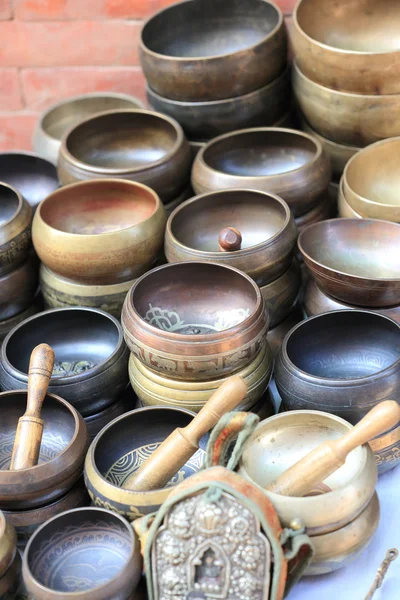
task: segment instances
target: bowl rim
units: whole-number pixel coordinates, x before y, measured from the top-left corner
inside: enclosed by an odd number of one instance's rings
[[[78,294],[81,292],[85,292],[85,296],[92,296],[96,294],[99,287],[107,289],[98,296],[102,296],[127,293],[137,278],[115,284],[105,284],[100,286],[95,284],[86,284],[68,279],[59,275],[52,271],[42,262],[39,269],[39,281],[47,280],[45,283],[59,292],[59,284],[66,285],[69,294]]]
[[[176,120],[164,114],[155,111],[144,109],[116,109],[98,113],[82,120],[66,131],[61,141],[60,152],[58,162],[59,166],[61,157],[75,167],[80,168],[86,172],[106,174],[110,176],[115,175],[132,174],[147,171],[159,166],[164,165],[176,155],[187,140],[182,128]],[[176,135],[176,139],[172,146],[164,156],[156,161],[135,167],[112,168],[106,167],[102,167],[85,162],[75,157],[70,151],[68,147],[68,143],[70,136],[77,129],[97,119],[102,119],[110,115],[121,114],[144,114],[159,120],[167,122],[174,130]]]
[[[349,204],[344,192],[343,179],[343,175],[340,179],[338,186],[339,186],[338,193],[338,208],[342,202],[345,206],[345,207],[354,212],[355,216],[351,217],[354,219],[364,219],[364,217],[363,217],[356,212]],[[348,217],[337,217],[340,218],[350,218]]]
[[[7,347],[11,337],[26,325],[31,323],[34,319],[41,318],[51,313],[57,313],[63,311],[88,311],[109,319],[117,329],[118,333],[118,339],[116,347],[107,359],[98,364],[94,367],[80,374],[55,378],[53,382],[50,378],[50,387],[59,386],[79,383],[81,381],[90,379],[99,374],[104,372],[104,365],[108,364],[113,364],[125,345],[122,328],[117,319],[110,314],[100,309],[81,306],[83,307],[63,307],[50,309],[39,312],[29,317],[14,327],[7,335],[2,342],[0,350],[1,361],[5,370],[14,377],[18,377],[18,380],[27,384],[28,380],[28,374],[21,371],[14,366],[10,361],[7,354]]]
[[[5,221],[0,224],[0,232],[10,225],[13,221],[19,217],[23,209],[26,202],[19,191],[14,187],[9,184],[4,182],[0,182],[0,190],[3,188],[7,188],[12,191],[17,200],[17,206],[13,214]],[[32,222],[32,216],[31,219]]]
[[[158,59],[174,62],[201,62],[224,58],[231,56],[236,56],[251,51],[255,51],[273,37],[284,25],[284,19],[282,11],[275,3],[270,0],[258,0],[269,5],[275,10],[278,18],[277,23],[273,29],[260,41],[245,48],[234,52],[230,52],[211,56],[189,57],[176,57],[159,53],[152,50],[146,45],[143,38],[145,30],[152,20],[162,14],[174,9],[177,5],[188,4],[194,0],[185,0],[176,2],[165,7],[153,14],[145,20],[142,27],[139,40],[139,49],[144,53],[152,56]]]

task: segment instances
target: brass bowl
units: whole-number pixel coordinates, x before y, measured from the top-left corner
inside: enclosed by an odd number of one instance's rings
[[[350,207],[364,218],[379,219],[400,223],[400,200],[398,192],[399,184],[398,165],[396,158],[400,150],[400,137],[378,142],[369,146],[358,153],[350,160],[343,174],[343,187],[344,195]]]
[[[339,91],[325,87],[311,80],[293,62],[292,75],[293,91],[298,104],[304,116],[314,130],[326,138],[340,144],[362,147],[382,139],[400,135],[400,93],[388,95],[363,95]]]
[[[348,218],[352,219],[356,218],[361,219],[364,218],[356,212],[349,204],[344,194],[343,183],[343,177],[342,177],[339,184],[338,201],[338,211],[339,217],[344,218]]]
[[[335,216],[337,201],[337,194],[333,184],[331,181],[329,184],[328,190],[322,198],[319,204],[303,215],[295,219],[298,232],[299,233],[311,224],[325,220]]]
[[[38,287],[38,261],[36,256],[31,251],[31,254],[24,263],[16,267],[13,271],[6,274],[0,275],[0,321],[4,321],[12,318],[26,310],[32,303],[35,297]]]
[[[0,598],[5,599],[12,598],[10,599],[18,598],[17,592],[19,592],[21,581],[21,569],[22,563],[20,554],[18,550],[16,550],[12,561],[9,567],[5,573],[0,579]]]
[[[80,283],[101,285],[116,284],[138,277],[149,269],[162,249],[166,219],[165,210],[157,194],[147,186],[136,182],[117,179],[100,179],[78,183],[61,188],[46,198],[37,209],[32,228],[32,237],[36,252],[44,264],[56,274]]]
[[[218,100],[243,95],[263,87],[278,76],[284,70],[287,59],[287,49],[286,32],[282,13],[273,3],[263,0],[248,0],[245,4],[240,0],[231,0],[228,4],[223,0],[206,0],[199,3],[187,1],[178,3],[158,12],[145,23],[142,31],[139,48],[140,60],[147,83],[155,92],[167,98],[191,102]]]
[[[140,110],[124,110],[120,109],[97,114],[79,123],[64,135],[59,153],[58,170],[60,181],[64,185],[84,180],[103,178],[123,178],[147,185],[157,193],[163,202],[167,203],[179,195],[189,182],[191,158],[190,149],[181,127],[175,120],[154,111]]]
[[[287,317],[279,324],[273,328],[270,329],[267,334],[267,340],[271,348],[274,358],[275,358],[287,333],[298,323],[303,320],[304,317],[299,305],[295,305],[294,307]]]
[[[383,221],[341,218],[328,220],[311,225],[299,235],[298,246],[305,263],[323,291],[343,302],[366,307],[378,307],[395,306],[400,304],[400,277],[398,255],[400,244],[400,225]]]
[[[364,94],[378,95],[400,93],[400,88],[400,8],[398,2],[391,0],[364,0],[360,2],[349,0],[333,6],[331,0],[301,0],[294,9],[291,36],[294,53],[301,69],[308,77],[329,88]]]
[[[100,112],[117,109],[142,109],[145,105],[139,100],[131,95],[109,92],[96,92],[67,98],[51,106],[41,114],[36,126],[33,137],[33,150],[56,166],[62,138],[69,129],[80,121]]]
[[[229,188],[243,188],[275,193],[282,197],[287,203],[296,217],[310,210],[320,202],[321,196],[326,192],[331,176],[331,170],[329,160],[319,141],[308,134],[296,130],[279,128],[255,128],[229,133],[215,138],[199,151],[194,162],[192,172],[192,187],[197,194]]]
[[[2,578],[13,561],[16,549],[17,541],[17,535],[14,527],[9,518],[7,518],[5,513],[0,511],[0,579]]]
[[[134,410],[121,416],[102,429],[92,443],[86,456],[84,474],[87,489],[94,505],[107,508],[116,512],[131,521],[139,517],[156,511],[167,498],[171,491],[178,482],[204,467],[207,436],[202,438],[199,449],[180,471],[172,479],[165,488],[143,492],[126,490],[121,487],[126,478],[139,467],[142,463],[176,427],[184,427],[193,419],[194,413],[184,409],[160,407],[148,407]]]
[[[0,276],[12,271],[27,259],[31,248],[31,227],[33,215],[32,209],[19,192],[11,186],[4,183],[0,183]]]
[[[252,279],[237,269],[211,262],[183,262],[164,265],[154,269],[137,280],[126,297],[121,318],[125,339],[130,350],[147,366],[156,371],[176,379],[191,380],[205,380],[226,376],[243,368],[252,361],[259,351],[268,327],[269,319],[259,288]]]
[[[260,285],[268,284],[285,273],[292,261],[297,235],[294,219],[288,206],[283,200],[274,194],[244,189],[229,189],[200,195],[188,200],[174,211],[168,220],[165,237],[165,252],[167,259],[170,263],[190,260],[205,261],[213,261],[236,267],[249,275]],[[228,226],[236,227],[242,233],[242,244],[240,250],[229,252],[219,252],[218,238],[220,231]]]
[[[286,272],[274,281],[260,288],[261,293],[263,297],[270,316],[270,325],[271,329],[277,326],[288,317],[296,302],[299,295],[301,284],[301,271],[297,260],[294,258],[292,264]]]
[[[14,316],[4,320],[0,321],[0,342],[2,342],[11,330],[18,325],[24,321],[28,318],[42,311],[43,309],[43,300],[39,291],[38,290],[30,306],[23,311]]]

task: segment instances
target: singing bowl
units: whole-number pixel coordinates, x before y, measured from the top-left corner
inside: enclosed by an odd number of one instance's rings
[[[299,295],[301,284],[301,270],[297,260],[294,258],[292,264],[286,272],[274,281],[260,288],[261,293],[264,299],[270,318],[270,325],[271,329],[275,327],[287,318],[294,306]]]
[[[349,204],[346,199],[344,194],[343,183],[343,179],[342,177],[339,184],[338,197],[338,213],[340,218],[345,218],[356,219],[354,218],[362,219],[363,217],[356,212]]]
[[[210,101],[240,96],[261,88],[277,77],[285,69],[287,58],[287,39],[282,13],[273,3],[263,0],[250,0],[244,4],[241,0],[233,0],[228,4],[223,0],[207,0],[200,3],[190,1],[180,2],[158,12],[147,21],[143,27],[139,44],[139,57],[145,77],[150,87],[157,93],[167,98],[189,102]]]
[[[13,599],[20,597],[16,594],[18,593],[21,580],[21,559],[19,551],[15,550],[14,556],[10,566],[4,574],[0,579],[0,598],[7,600],[9,598]]]
[[[279,128],[254,128],[230,133],[215,138],[199,151],[194,162],[192,172],[192,187],[197,194],[229,188],[244,188],[276,193],[286,201],[295,217],[305,213],[319,203],[321,196],[327,189],[331,176],[331,170],[329,160],[319,141],[308,134],[296,130]]]
[[[2,342],[9,332],[15,327],[19,324],[24,321],[28,318],[38,313],[43,310],[43,302],[39,289],[32,303],[28,308],[14,316],[8,319],[0,321],[0,342]]]
[[[28,591],[35,599],[92,600],[126,600],[131,597],[140,579],[142,571],[142,561],[139,541],[131,526],[120,516],[107,510],[92,507],[70,510],[52,518],[41,526],[34,534],[27,545],[23,561],[23,580]]]
[[[335,216],[337,204],[337,195],[336,190],[333,186],[333,182],[329,182],[328,190],[317,205],[305,214],[295,219],[296,226],[299,233],[311,224],[325,220]]]
[[[23,415],[26,409],[27,394],[24,390],[0,393],[2,417],[0,424],[0,508],[10,511],[31,509],[52,502],[66,494],[82,474],[83,463],[87,447],[87,435],[86,426],[81,416],[68,402],[53,394],[46,394],[40,417],[44,420],[44,429],[38,465],[25,469],[13,471],[9,470],[15,435],[19,418]]]
[[[296,225],[288,205],[279,196],[253,190],[236,189],[218,191],[200,195],[188,200],[174,211],[168,220],[165,237],[165,255],[170,263],[191,260],[217,262],[235,267],[246,273],[260,285],[268,284],[280,277],[289,267],[292,261],[297,235]],[[241,250],[227,252],[219,251],[218,239],[220,231],[228,226],[233,226],[239,230],[242,236]]]
[[[45,311],[27,319],[9,333],[1,346],[0,361],[0,386],[5,390],[26,389],[28,382],[28,368],[31,351],[40,343],[48,343],[55,351],[55,363],[49,387],[50,392],[55,393],[68,401],[84,416],[94,414],[104,409],[116,400],[128,384],[128,374],[127,369],[129,352],[124,342],[121,325],[115,318],[103,311],[84,307],[71,307]]]
[[[88,118],[97,113],[117,109],[139,109],[144,108],[143,102],[129,95],[110,92],[97,92],[67,98],[51,106],[41,114],[36,126],[33,137],[33,150],[56,166],[62,138],[67,131],[80,121]]]
[[[137,406],[137,398],[132,389],[131,385],[129,384],[116,401],[105,409],[97,413],[84,418],[87,426],[88,434],[90,441],[94,439],[101,429],[116,418],[136,408]]]
[[[341,301],[363,307],[378,307],[395,306],[400,304],[400,273],[398,257],[398,250],[400,246],[400,225],[384,221],[340,218],[328,220],[311,225],[299,235],[298,246],[305,263],[323,291]]]
[[[176,427],[185,427],[194,418],[194,413],[185,409],[161,407],[148,407],[134,410],[114,420],[99,433],[92,443],[86,456],[84,472],[85,483],[94,505],[110,509],[125,517],[130,521],[158,510],[176,484],[204,467],[207,436],[202,437],[200,448],[164,488],[148,491],[130,491],[121,487],[128,476],[136,470],[155,450]]]
[[[4,183],[0,183],[0,276],[13,270],[28,258],[31,247],[31,227],[33,215],[32,209],[17,190],[10,186]]]
[[[362,150],[350,160],[343,174],[343,188],[345,197],[349,205],[364,218],[380,219],[400,223],[400,198],[398,192],[400,179],[398,173],[398,167],[395,158],[400,149],[400,137],[378,142]]]
[[[343,419],[324,412],[309,410],[299,410],[278,414],[260,422],[245,444],[239,466],[239,473],[260,487],[272,502],[277,511],[283,527],[289,527],[294,515],[303,522],[309,535],[318,536],[338,530],[353,521],[361,513],[373,496],[377,479],[377,470],[373,453],[368,444],[359,447],[350,453],[344,465],[323,481],[331,491],[320,495],[297,497],[283,496],[264,489],[283,472],[323,442],[335,439],[352,430],[352,426]]]
[[[172,100],[157,93],[147,86],[147,98],[149,103],[155,110],[168,115],[180,123],[189,139],[208,139],[228,132],[251,127],[270,126],[285,115],[291,107],[291,92],[289,70],[287,69],[273,81],[262,87],[247,94],[221,100],[216,100],[205,102],[193,102]]]
[[[10,566],[15,554],[17,542],[17,535],[14,527],[12,523],[5,513],[0,511],[0,580]]]
[[[127,345],[133,354],[151,369],[177,379],[190,380],[206,380],[226,376],[243,368],[253,360],[259,351],[268,328],[269,319],[260,290],[251,278],[235,268],[210,262],[182,262],[160,266],[138,279],[129,292],[124,303],[121,320]]]
[[[303,114],[315,131],[327,138],[340,144],[362,147],[382,139],[400,135],[400,93],[388,95],[364,95],[338,91],[321,85],[314,82],[301,72],[297,65],[293,62],[292,73],[292,83],[294,95]]]
[[[194,196],[194,193],[192,189],[191,184],[184,189],[182,193],[173,200],[170,202],[164,205],[165,210],[167,217],[181,204],[186,200]]]
[[[294,307],[287,317],[279,324],[273,328],[269,329],[267,336],[267,340],[272,351],[274,359],[285,337],[290,330],[298,323],[304,319],[301,309],[297,304]]]
[[[57,175],[57,170],[53,164],[34,153],[18,151],[20,152],[6,152],[0,153],[0,181],[10,185],[20,193],[35,211],[38,204],[49,194],[59,187],[59,183]]]
[[[38,270],[39,266],[37,257],[32,254],[21,265],[16,267],[13,271],[6,274],[0,275],[0,321],[11,319],[28,308],[32,304],[38,288]]]
[[[382,0],[378,2],[371,0],[364,0],[357,2],[347,0],[334,7],[329,0],[302,0],[297,5],[293,14],[293,26],[291,30],[291,38],[294,53],[302,71],[315,81],[330,88],[363,94],[379,95],[400,93],[400,8],[396,0]]]
[[[83,180],[114,177],[131,180],[147,185],[157,193],[163,202],[167,203],[175,198],[189,182],[191,158],[190,148],[181,127],[175,120],[156,112],[132,109],[109,111],[97,114],[79,123],[64,135],[59,152],[58,169],[60,180],[63,185]]]

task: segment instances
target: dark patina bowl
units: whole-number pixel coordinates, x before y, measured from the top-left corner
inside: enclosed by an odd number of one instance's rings
[[[0,384],[3,390],[27,389],[29,357],[34,347],[40,343],[46,342],[55,350],[55,364],[49,387],[49,392],[56,393],[67,400],[85,416],[99,412],[115,401],[128,384],[128,374],[127,369],[129,353],[124,341],[121,326],[115,318],[101,310],[79,307],[46,311],[27,319],[11,331],[2,344],[0,359]]]
[[[98,433],[109,423],[118,417],[137,408],[138,399],[131,386],[131,384],[129,384],[116,401],[103,410],[99,412],[84,418],[86,423],[89,437],[91,442],[95,438]]]
[[[0,321],[11,319],[28,308],[32,304],[38,288],[38,278],[39,262],[36,256],[31,251],[31,255],[20,265],[16,267],[13,271],[0,276]]]
[[[17,190],[6,184],[0,182],[0,276],[13,270],[28,258],[31,247],[31,227],[33,215],[31,207]]]
[[[0,342],[2,342],[9,332],[17,326],[28,318],[40,312],[44,309],[43,301],[39,288],[32,303],[23,311],[14,316],[4,320],[0,321]]]

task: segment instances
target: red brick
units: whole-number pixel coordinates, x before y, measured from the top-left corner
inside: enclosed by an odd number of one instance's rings
[[[100,91],[110,91],[131,94],[145,101],[144,80],[143,73],[139,67],[110,67],[100,68],[83,67],[79,68],[61,68],[23,69],[21,73],[22,86],[24,98],[28,108],[32,110],[41,110],[62,99],[79,94]]]
[[[157,9],[157,0],[14,0],[16,18],[24,20],[40,21],[51,20],[74,20],[91,19],[124,18],[142,18],[154,13]]]
[[[9,110],[19,110],[23,108],[23,104],[20,91],[20,83],[17,69],[7,68],[9,69],[0,69],[0,110],[8,111]]]
[[[37,119],[39,115],[31,113],[0,113],[0,151],[15,150],[30,150],[32,146],[31,142],[34,129]]]
[[[110,21],[79,21],[39,23],[35,22],[5,21],[0,23],[0,66],[20,66],[30,67],[99,65],[103,66],[114,65],[133,65],[138,64],[137,46],[141,27],[141,23],[130,21]]]
[[[12,18],[12,15],[11,0],[0,0],[0,20],[8,20]]]

